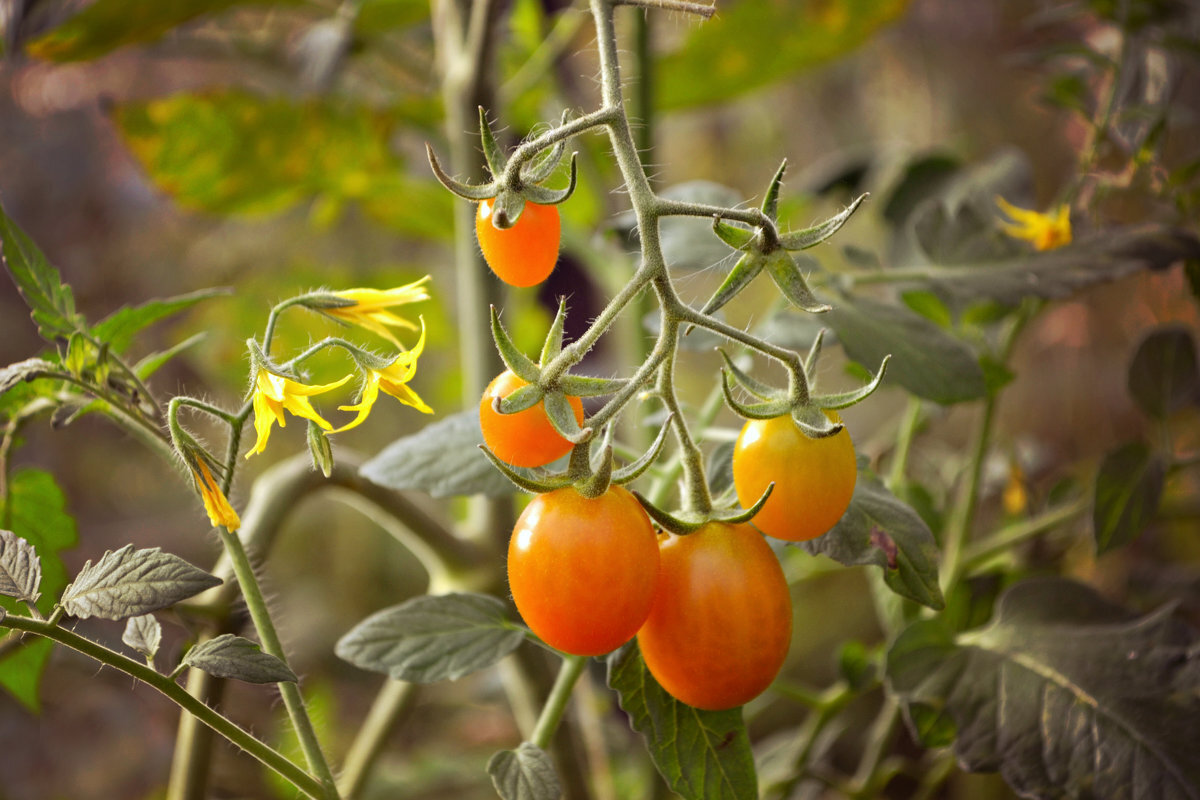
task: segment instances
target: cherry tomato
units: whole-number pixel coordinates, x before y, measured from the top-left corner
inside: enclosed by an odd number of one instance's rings
[[[476,219],[476,233],[484,258],[494,273],[503,281],[517,287],[533,286],[545,280],[553,270],[558,256],[561,227],[558,206],[542,205],[527,201],[516,223],[508,229],[497,229],[491,220],[493,201],[485,200],[478,203]]]
[[[614,484],[601,496],[589,500],[570,486],[536,496],[518,519],[508,546],[508,576],[513,598],[524,621],[546,644],[568,653],[591,656],[609,652],[633,637],[648,615],[655,593],[659,568],[659,549],[651,521],[638,501],[629,492]]]
[[[553,462],[570,451],[573,445],[555,430],[546,413],[542,402],[513,414],[500,414],[492,409],[493,398],[506,397],[527,383],[507,369],[494,379],[485,390],[479,408],[483,438],[489,449],[502,461],[519,467],[537,467]],[[583,402],[577,397],[567,397],[578,423],[583,424]]]
[[[806,541],[822,535],[837,523],[849,505],[857,477],[856,455],[848,431],[844,428],[834,436],[816,439],[810,438],[797,427],[789,415],[771,419],[747,421],[736,442],[733,457],[733,478],[739,502],[746,507],[757,501],[770,482],[775,481],[775,488],[764,506],[751,522],[763,532],[775,538],[791,541]],[[836,412],[826,411],[831,420],[841,421]]]
[[[788,587],[780,564],[761,534],[749,526],[713,522],[686,536],[663,534],[660,538],[661,563],[658,588],[650,614],[637,637],[648,670],[666,691],[684,703],[706,710],[723,710],[744,704],[765,690],[780,670],[789,648],[792,626],[792,609]]]

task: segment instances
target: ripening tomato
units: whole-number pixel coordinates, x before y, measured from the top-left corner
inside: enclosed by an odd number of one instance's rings
[[[787,656],[792,630],[792,609],[788,586],[779,562],[760,533],[749,526],[713,522],[688,535],[663,534],[660,538],[661,561],[658,588],[649,616],[638,634],[638,643],[649,671],[666,691],[684,703],[706,710],[722,710],[742,705],[760,694],[774,679]]]
[[[793,421],[788,414],[774,419],[747,421],[736,442],[733,457],[733,478],[739,502],[747,507],[755,503],[771,482],[775,482],[775,488],[764,506],[750,522],[772,537],[789,541],[806,541],[822,535],[837,523],[849,505],[857,478],[856,456],[849,432],[844,428],[834,436],[815,439],[809,438]],[[836,423],[841,420],[835,411],[825,412]]]
[[[651,521],[635,496],[615,484],[597,498],[586,498],[570,486],[536,496],[519,517],[510,540],[507,562],[509,583],[516,606],[527,625],[547,644],[567,653],[592,656],[607,653],[632,638],[646,618],[654,598],[659,570],[659,549]]]
[[[511,414],[500,414],[493,410],[492,403],[495,397],[504,398],[528,383],[507,369],[490,383],[483,394],[479,408],[481,426],[485,443],[500,460],[518,467],[536,467],[548,464],[567,454],[573,445],[555,430],[541,402],[527,409]],[[583,422],[582,401],[577,397],[568,397],[568,401],[575,413],[576,420],[581,426]]]
[[[478,203],[476,219],[476,233],[485,260],[494,273],[503,281],[517,287],[533,286],[545,280],[553,270],[558,257],[561,229],[559,211],[555,205],[542,205],[527,201],[515,224],[506,229],[496,228],[492,221],[493,201],[485,200]]]

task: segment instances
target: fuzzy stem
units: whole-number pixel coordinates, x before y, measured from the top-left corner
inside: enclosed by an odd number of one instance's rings
[[[544,750],[548,748],[551,740],[560,722],[575,684],[585,668],[587,661],[586,657],[570,655],[565,657],[551,692],[543,708],[530,739],[531,743]]]
[[[416,684],[401,681],[386,680],[376,697],[346,756],[338,784],[342,797],[346,800],[353,800],[361,796],[371,770],[384,747],[388,735],[396,725],[397,720],[411,708],[415,697]]]

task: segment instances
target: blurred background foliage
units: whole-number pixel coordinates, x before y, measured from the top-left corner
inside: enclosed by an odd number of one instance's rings
[[[455,411],[460,393],[450,231],[453,198],[431,179],[423,143],[445,151],[429,4],[407,0],[239,2],[235,0],[5,0],[0,3],[0,201],[73,285],[78,306],[96,320],[125,304],[217,286],[237,288],[153,329],[140,346],[162,350],[202,330],[206,337],[160,373],[158,385],[234,401],[246,387],[245,339],[258,331],[272,302],[313,287],[395,286],[431,273],[434,298],[421,309],[431,338],[413,387],[442,414]],[[943,180],[957,167],[1016,149],[1027,161],[1025,206],[1045,208],[1072,178],[1079,152],[1094,149],[1095,167],[1123,178],[1099,186],[1076,230],[1117,222],[1194,223],[1200,204],[1200,85],[1196,21],[1185,3],[1012,0],[724,0],[710,23],[659,15],[636,27],[636,10],[620,16],[626,73],[649,91],[637,104],[649,135],[645,157],[660,188],[700,180],[690,187],[751,203],[785,155],[791,164],[781,216],[797,228],[836,211],[861,188],[893,203],[872,202],[820,256],[826,265],[891,259],[889,231],[904,201],[888,191],[902,179]],[[1069,464],[1089,463],[1147,428],[1126,390],[1126,369],[1142,329],[1165,321],[1200,329],[1185,274],[1178,270],[1092,287],[1042,314],[1018,349],[1016,377],[1000,411],[998,443],[1007,454],[988,465],[984,517],[1043,506]],[[0,799],[155,797],[166,772],[177,711],[164,700],[60,651],[45,676],[42,714],[33,721],[18,699],[0,694]],[[416,562],[361,518],[326,500],[315,500],[293,518],[266,572],[293,664],[309,677],[331,749],[343,748],[377,681],[333,657],[333,641],[366,613],[425,591],[424,576]],[[18,462],[54,472],[79,525],[80,546],[64,555],[70,572],[107,547],[157,545],[204,565],[217,553],[190,493],[121,434],[85,416],[68,433],[31,425]],[[489,110],[509,145],[568,110],[596,106],[596,64],[587,9],[559,0],[510,0],[501,22],[497,107]],[[376,797],[399,785],[412,797],[491,797],[481,777],[487,755],[514,740],[514,725],[490,672],[425,690],[386,757]],[[505,295],[505,323],[520,345],[536,352],[557,295],[568,294],[581,323],[629,273],[632,248],[622,236],[623,197],[601,137],[579,139],[581,188],[565,206],[564,258],[546,286]],[[1136,605],[1179,596],[1187,613],[1200,618],[1196,488],[1185,476],[1168,488],[1158,535],[1098,559],[1083,545],[1055,555],[1074,573]],[[880,639],[863,575],[788,551],[798,613],[788,675],[819,686],[835,675],[839,642]],[[596,776],[600,798],[655,796],[636,743],[594,676],[584,683],[582,708],[617,755],[611,775]],[[962,463],[968,416],[948,407],[911,461],[916,484],[947,486]],[[892,441],[904,395],[889,388],[844,415],[862,455],[877,456]],[[1099,148],[1085,120],[1098,115],[1105,67],[1131,41],[1145,50],[1121,91],[1130,97]],[[7,282],[0,289],[0,353],[5,363],[34,355],[41,347],[22,300]],[[369,454],[427,421],[390,407],[336,444]],[[224,796],[284,797],[251,763],[222,751],[214,783]],[[687,299],[701,302],[721,281],[727,250],[689,251],[679,284]],[[237,684],[228,700],[253,730],[271,730],[273,712],[262,689]],[[712,384],[711,356],[687,354],[680,386],[696,406]],[[997,778],[961,775],[946,796],[980,798],[1012,796]],[[300,345],[334,328],[314,315],[286,319],[280,344]],[[796,719],[783,701],[749,708],[748,721],[760,736]],[[741,324],[766,315],[766,288],[728,311]],[[263,462],[303,448],[300,425],[289,427]],[[602,375],[629,361],[605,342],[590,368]],[[84,623],[88,635],[115,642],[120,632]],[[850,384],[831,360],[827,380]],[[1114,36],[1117,13],[1131,36]]]

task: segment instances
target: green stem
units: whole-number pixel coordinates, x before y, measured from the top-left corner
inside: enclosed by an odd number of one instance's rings
[[[1073,502],[1065,504],[1034,518],[1005,527],[994,534],[970,545],[964,549],[962,560],[963,574],[969,574],[972,568],[1020,543],[1049,531],[1085,513],[1091,506],[1091,499],[1086,496],[1082,496]]]
[[[387,737],[398,721],[412,706],[415,696],[416,684],[386,679],[358,732],[346,756],[338,784],[341,796],[347,800],[353,800],[361,795],[371,770],[386,743]]]
[[[895,492],[904,480],[910,449],[920,422],[922,406],[920,399],[914,396],[908,396],[906,410],[897,433],[896,445],[890,466],[889,474],[886,483],[889,490]]]
[[[638,7],[648,9],[656,9],[697,15],[705,19],[711,18],[716,9],[715,5],[708,5],[680,0],[613,0],[613,6],[621,5]]]
[[[222,526],[217,529],[246,603],[247,609],[262,644],[263,651],[287,663],[287,659],[270,616],[267,605],[247,554],[239,537]],[[322,752],[298,686],[292,682],[279,683],[280,692],[310,770],[318,777],[324,787],[321,797],[334,798],[338,796],[332,773]]]
[[[873,724],[857,771],[852,781],[855,796],[861,800],[870,800],[880,796],[879,769],[890,746],[900,717],[899,702],[890,695],[885,694],[882,706]]]
[[[586,657],[570,655],[565,656],[557,678],[543,708],[530,739],[531,743],[543,750],[547,749],[560,722],[573,689],[588,662]]]
[[[154,670],[144,663],[120,654],[64,628],[26,617],[10,615],[0,621],[0,626],[35,634],[55,641],[145,683],[163,694],[183,709],[287,780],[310,797],[322,800],[329,796],[322,784],[280,753],[242,729],[229,719],[191,695],[171,678]]]

